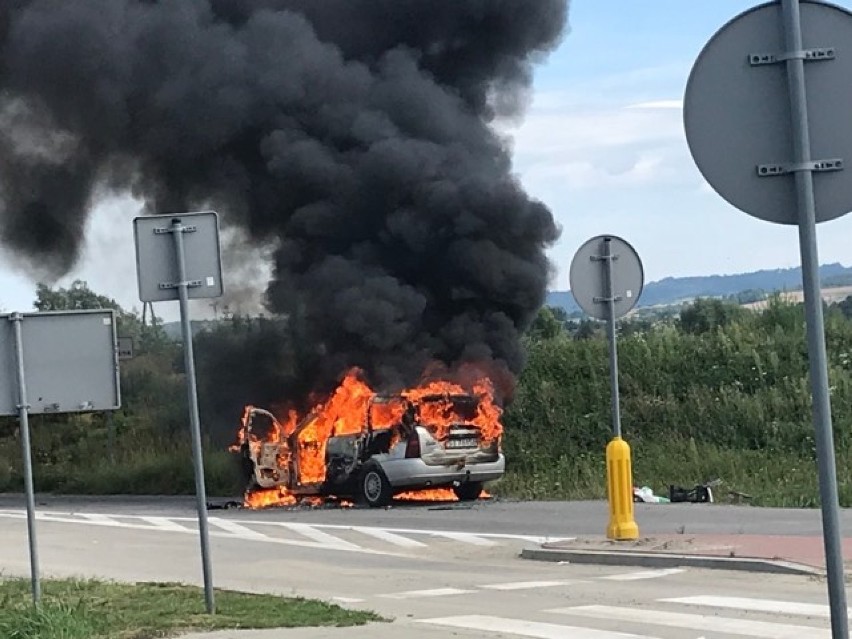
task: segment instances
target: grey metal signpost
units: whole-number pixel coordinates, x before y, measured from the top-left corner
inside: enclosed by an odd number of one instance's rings
[[[144,302],[179,300],[188,398],[198,520],[199,527],[206,606],[208,613],[213,614],[215,609],[206,502],[206,497],[192,334],[188,303],[190,298],[208,298],[221,296],[223,292],[218,224],[216,212],[193,213],[139,217],[134,220],[134,227],[140,300]]]
[[[16,313],[0,316],[8,321],[0,325],[0,415],[18,417],[20,423],[33,601],[38,604],[41,598],[41,587],[36,530],[34,489],[29,420],[29,414],[87,412],[99,410],[114,410],[121,406],[115,340],[115,315],[113,310],[93,310],[38,313]]]
[[[636,539],[639,531],[633,517],[632,472],[629,446],[622,439],[618,375],[616,319],[628,313],[638,301],[644,282],[642,263],[633,247],[621,238],[609,234],[591,238],[579,248],[572,261],[570,272],[571,291],[578,304],[588,315],[606,321],[609,346],[609,367],[611,387],[611,411],[613,438],[607,447],[608,490],[610,509],[610,521],[607,531],[608,537],[619,540]]]
[[[844,163],[852,158],[852,129],[849,125],[849,105],[852,100],[852,13],[835,6],[809,0],[782,0],[753,8],[736,17],[712,37],[699,56],[689,77],[684,102],[684,123],[691,152],[706,181],[726,200],[750,215],[773,222],[798,225],[803,279],[811,387],[833,639],[849,638],[838,497],[816,234],[816,223],[840,217],[852,208],[852,181],[844,173]]]
[[[637,253],[630,244],[617,236],[603,235],[592,238],[581,246],[572,261],[570,272],[570,283],[572,294],[583,311],[592,317],[606,321],[608,338],[610,346],[610,376],[612,393],[611,404],[613,436],[621,437],[621,425],[619,403],[618,366],[616,336],[616,319],[628,313],[638,301],[644,282],[643,268]]]
[[[17,405],[21,435],[28,530],[29,550],[30,556],[32,596],[36,604],[40,603],[41,595],[40,573],[35,522],[35,511],[34,488],[29,423],[28,419],[30,407],[27,400],[26,381],[22,332],[22,326],[23,316],[19,313],[15,313],[8,317],[14,328],[15,357],[17,370],[18,400]]]

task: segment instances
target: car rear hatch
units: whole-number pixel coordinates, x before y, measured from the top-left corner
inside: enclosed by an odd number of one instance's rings
[[[496,440],[489,442],[483,442],[480,429],[471,424],[456,424],[450,426],[446,431],[446,436],[440,438],[440,433],[427,427],[422,427],[418,429],[421,442],[421,457],[426,464],[433,465],[445,465],[456,464],[463,465],[496,460],[498,455],[498,444]]]

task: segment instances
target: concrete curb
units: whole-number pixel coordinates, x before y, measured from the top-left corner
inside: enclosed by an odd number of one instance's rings
[[[825,576],[825,570],[802,564],[780,560],[743,557],[727,557],[654,552],[607,551],[534,548],[523,549],[519,557],[526,559],[539,561],[624,566],[652,567],[656,568],[689,567],[763,573],[806,575],[811,576]]]

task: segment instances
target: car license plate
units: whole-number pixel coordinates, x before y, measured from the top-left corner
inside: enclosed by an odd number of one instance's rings
[[[460,439],[452,439],[448,440],[447,445],[448,448],[473,448],[478,446],[478,438],[462,438]]]

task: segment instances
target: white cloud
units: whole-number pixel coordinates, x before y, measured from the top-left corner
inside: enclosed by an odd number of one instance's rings
[[[625,108],[634,109],[674,109],[683,111],[683,101],[679,99],[663,99],[661,100],[655,100],[637,103],[629,105]]]
[[[667,100],[590,105],[595,102],[594,95],[585,106],[578,106],[574,95],[562,92],[555,94],[539,94],[524,121],[516,127],[501,123],[500,132],[513,138],[515,168],[531,190],[611,188],[696,183],[696,174],[685,143],[680,111],[672,106],[677,101]]]

